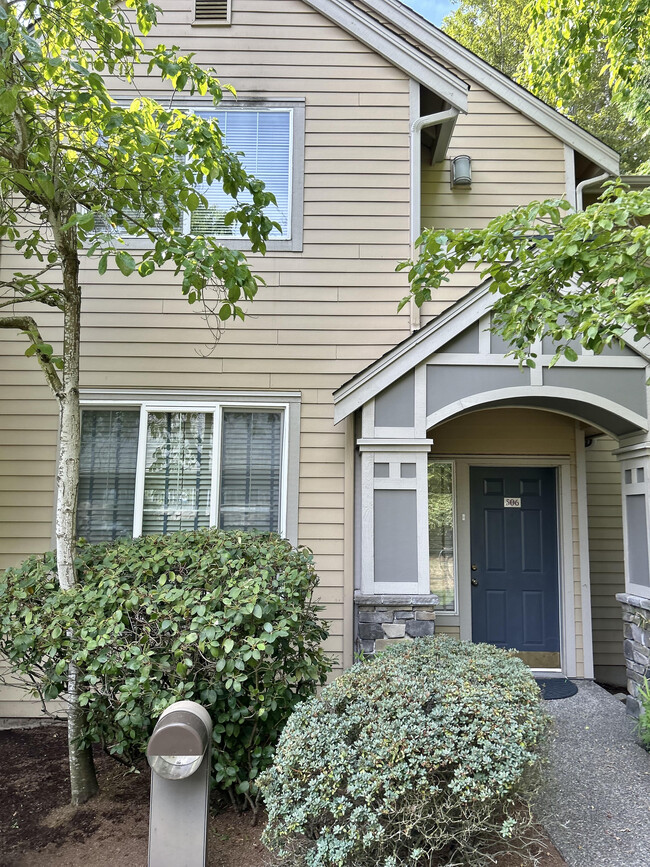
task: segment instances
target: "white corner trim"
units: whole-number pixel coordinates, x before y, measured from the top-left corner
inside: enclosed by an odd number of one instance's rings
[[[391,21],[412,38],[443,58],[461,73],[479,82],[482,87],[535,122],[561,141],[578,151],[609,172],[618,175],[620,158],[616,152],[493,67],[397,0],[372,0],[372,8],[386,20]],[[306,0],[311,6],[316,5],[310,0]]]
[[[565,171],[565,190],[567,200],[575,210],[577,206],[576,179],[575,172],[575,157],[573,148],[565,144],[564,149]]]
[[[307,4],[335,23],[379,54],[411,78],[417,80],[460,111],[467,113],[469,86],[456,75],[440,63],[425,54],[379,22],[373,17],[346,0],[306,0]]]
[[[588,679],[594,679],[594,669],[590,573],[587,486],[585,443],[584,433],[576,421],[575,428],[576,454],[577,509],[578,525],[581,599],[584,677]]]
[[[575,598],[573,564],[573,530],[571,492],[571,468],[569,463],[561,463],[559,467],[558,479],[559,533],[559,550],[561,625],[562,638],[561,643],[561,663],[564,673],[569,677],[577,677],[577,658],[575,620]]]

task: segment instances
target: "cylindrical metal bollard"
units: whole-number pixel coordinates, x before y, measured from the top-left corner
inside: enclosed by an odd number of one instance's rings
[[[181,701],[173,704],[161,714],[147,747],[147,758],[152,770],[150,804],[149,849],[149,867],[206,867],[208,804],[211,758],[212,721],[207,711],[199,704],[189,701]]]

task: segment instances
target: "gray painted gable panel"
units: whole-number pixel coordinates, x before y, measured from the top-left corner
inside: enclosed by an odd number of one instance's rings
[[[427,369],[427,416],[465,397],[502,388],[526,386],[530,384],[530,376],[528,370],[523,371],[514,366],[488,367],[469,365],[457,365],[449,366],[429,365]]]
[[[603,397],[629,409],[641,416],[646,416],[646,399],[645,370],[640,368],[590,368],[580,367],[577,362],[573,367],[555,367],[544,370],[544,385],[577,389]]]
[[[505,356],[511,349],[509,342],[505,341],[500,333],[492,332],[490,335],[490,340],[491,354],[499,356]]]
[[[411,372],[394,383],[377,396],[375,403],[375,427],[398,427],[411,428],[414,424],[414,408],[415,380],[414,373]]]
[[[440,351],[442,353],[471,353],[475,354],[479,352],[479,327],[476,325],[465,330],[456,337],[452,338]]]

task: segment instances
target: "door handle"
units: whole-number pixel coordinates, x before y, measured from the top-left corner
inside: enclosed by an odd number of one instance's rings
[[[473,586],[477,586],[479,585],[479,581],[475,578],[472,577],[471,580],[471,585]]]

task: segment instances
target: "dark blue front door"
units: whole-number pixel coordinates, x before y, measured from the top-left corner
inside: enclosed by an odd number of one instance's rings
[[[556,492],[556,472],[554,468],[471,467],[470,472],[471,523],[472,640],[515,649],[523,653],[560,653],[559,627],[558,546]]]

